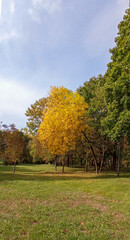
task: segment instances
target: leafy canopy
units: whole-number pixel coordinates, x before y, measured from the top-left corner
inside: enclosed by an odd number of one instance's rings
[[[112,60],[108,65],[108,69],[105,75],[106,80],[105,89],[105,102],[107,109],[107,114],[106,118],[102,121],[102,123],[105,129],[105,133],[113,140],[115,141],[119,141],[124,138],[123,137],[128,135],[130,119],[129,102],[129,75],[130,43],[130,25],[129,27],[130,19],[130,10],[127,10],[123,20],[119,25],[118,28],[119,28],[118,37],[115,39],[116,45],[113,49],[109,50],[112,54],[111,58]]]
[[[63,87],[52,87],[50,91],[50,95],[48,98],[47,106],[43,111],[43,118],[40,127],[38,131],[39,134],[39,138],[42,143],[43,147],[47,147],[52,154],[62,155],[66,154],[69,150],[75,149],[76,142],[78,138],[80,138],[81,135],[84,130],[88,127],[86,123],[86,111],[88,107],[88,105],[84,100],[77,92],[73,93],[73,92]]]
[[[27,126],[29,133],[35,136],[37,133],[37,131],[41,122],[42,118],[43,107],[44,108],[45,108],[46,102],[46,98],[42,98],[40,99],[33,104],[31,104],[31,105],[27,110],[25,114],[28,119],[27,122]]]

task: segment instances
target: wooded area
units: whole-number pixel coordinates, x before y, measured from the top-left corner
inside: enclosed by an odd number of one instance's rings
[[[13,164],[15,173],[15,167],[18,162],[29,163],[55,163],[55,171],[58,165],[62,165],[62,173],[64,173],[64,166],[75,167],[77,166],[84,167],[86,172],[90,170],[95,170],[97,174],[105,169],[117,170],[117,176],[119,176],[120,168],[129,166],[129,133],[130,128],[129,93],[129,52],[130,30],[129,26],[130,14],[130,10],[127,10],[123,20],[118,26],[119,30],[118,35],[115,40],[116,46],[110,50],[111,56],[111,61],[108,65],[107,72],[102,76],[93,77],[88,81],[84,82],[74,93],[66,88],[62,87],[52,87],[48,97],[38,100],[28,108],[26,112],[27,120],[27,128],[17,130],[13,124],[9,126],[1,123],[0,134],[0,157],[6,165]]]

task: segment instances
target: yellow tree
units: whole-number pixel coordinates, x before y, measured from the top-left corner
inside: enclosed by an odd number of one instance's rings
[[[88,105],[84,100],[77,92],[73,93],[73,92],[63,87],[52,87],[50,91],[50,94],[48,98],[47,106],[43,111],[43,116],[41,124],[38,131],[39,138],[41,142],[43,147],[47,147],[49,151],[53,154],[63,156],[67,154],[70,150],[74,150],[76,145],[76,141],[80,138],[82,134],[88,127],[86,123],[86,111],[88,107]],[[64,172],[64,160],[62,157],[62,172]]]

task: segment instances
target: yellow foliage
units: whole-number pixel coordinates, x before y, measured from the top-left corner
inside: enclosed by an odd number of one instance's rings
[[[48,98],[47,107],[44,109],[43,114],[43,118],[40,127],[38,131],[39,138],[43,146],[47,146],[49,150],[52,154],[63,155],[69,151],[70,150],[75,149],[76,142],[79,137],[81,136],[82,132],[86,130],[88,127],[86,123],[86,113],[88,106],[88,105],[84,100],[77,92],[73,93],[73,92],[63,87],[52,87],[50,91],[50,94]]]

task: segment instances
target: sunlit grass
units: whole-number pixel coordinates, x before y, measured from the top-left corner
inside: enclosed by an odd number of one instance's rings
[[[130,205],[129,196],[129,177],[128,173],[122,173],[120,178],[117,178],[115,173],[103,173],[97,176],[94,172],[86,173],[81,169],[75,169],[65,168],[65,174],[61,174],[61,167],[58,167],[58,172],[54,172],[54,166],[50,165],[20,165],[16,167],[16,173],[12,174],[12,166],[4,166],[0,165],[0,217],[1,221],[0,228],[0,240],[17,240],[21,239],[38,240],[87,240],[104,240],[108,239],[121,240],[126,240],[130,237],[128,232],[129,226],[129,203]]]

